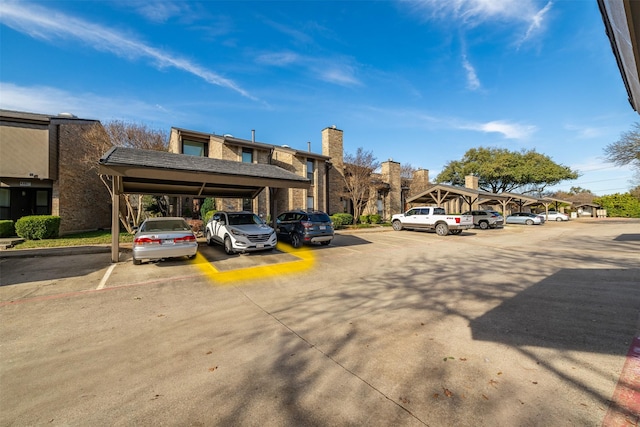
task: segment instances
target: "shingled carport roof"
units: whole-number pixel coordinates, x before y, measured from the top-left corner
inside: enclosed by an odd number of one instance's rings
[[[500,201],[506,197],[496,194],[480,190],[472,189],[464,187],[441,184],[434,184],[425,191],[407,199],[407,203],[416,203],[435,204],[439,206],[448,201],[460,198],[464,199],[466,203],[470,206],[474,203],[483,203],[494,200]]]
[[[121,147],[113,147],[99,161],[99,170],[101,174],[121,177],[119,193],[147,194],[181,196],[242,198],[255,198],[265,187],[280,188],[309,188],[310,182],[306,177],[302,177],[275,165],[252,163],[247,163],[150,150],[145,150]]]

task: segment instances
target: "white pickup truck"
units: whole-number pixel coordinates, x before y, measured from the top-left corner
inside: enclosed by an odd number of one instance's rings
[[[438,207],[413,207],[403,214],[397,214],[392,216],[392,225],[394,230],[399,231],[403,229],[420,230],[434,230],[440,236],[445,236],[448,234],[459,234],[464,230],[474,228],[473,216],[469,215],[447,215],[444,208]]]

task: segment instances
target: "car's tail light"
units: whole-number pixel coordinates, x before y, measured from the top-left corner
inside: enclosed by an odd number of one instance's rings
[[[154,239],[147,237],[139,237],[134,240],[134,245],[145,245],[156,244],[160,244],[160,239]]]
[[[195,236],[191,235],[188,235],[186,236],[174,239],[175,244],[176,243],[182,243],[191,242],[195,242],[196,240]]]
[[[460,217],[456,217],[455,220],[456,223],[459,224],[461,220],[461,219]]]

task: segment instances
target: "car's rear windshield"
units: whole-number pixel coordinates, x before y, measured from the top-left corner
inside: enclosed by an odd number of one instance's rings
[[[229,225],[240,225],[259,224],[263,224],[263,221],[257,215],[253,214],[241,214],[228,214],[229,220]]]
[[[313,222],[330,222],[331,220],[329,216],[327,214],[323,213],[311,213],[313,214],[309,214],[309,220]]]
[[[175,220],[166,220],[162,221],[147,221],[141,231],[189,231],[190,229],[188,225],[185,221]]]

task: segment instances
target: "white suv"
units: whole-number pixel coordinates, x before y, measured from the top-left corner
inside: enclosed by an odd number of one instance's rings
[[[264,222],[259,216],[253,213],[244,211],[240,212],[233,212],[217,211],[206,225],[205,235],[208,246],[215,243],[223,245],[224,249],[227,254],[231,254],[239,252],[246,252],[275,249],[277,242],[275,230]]]

